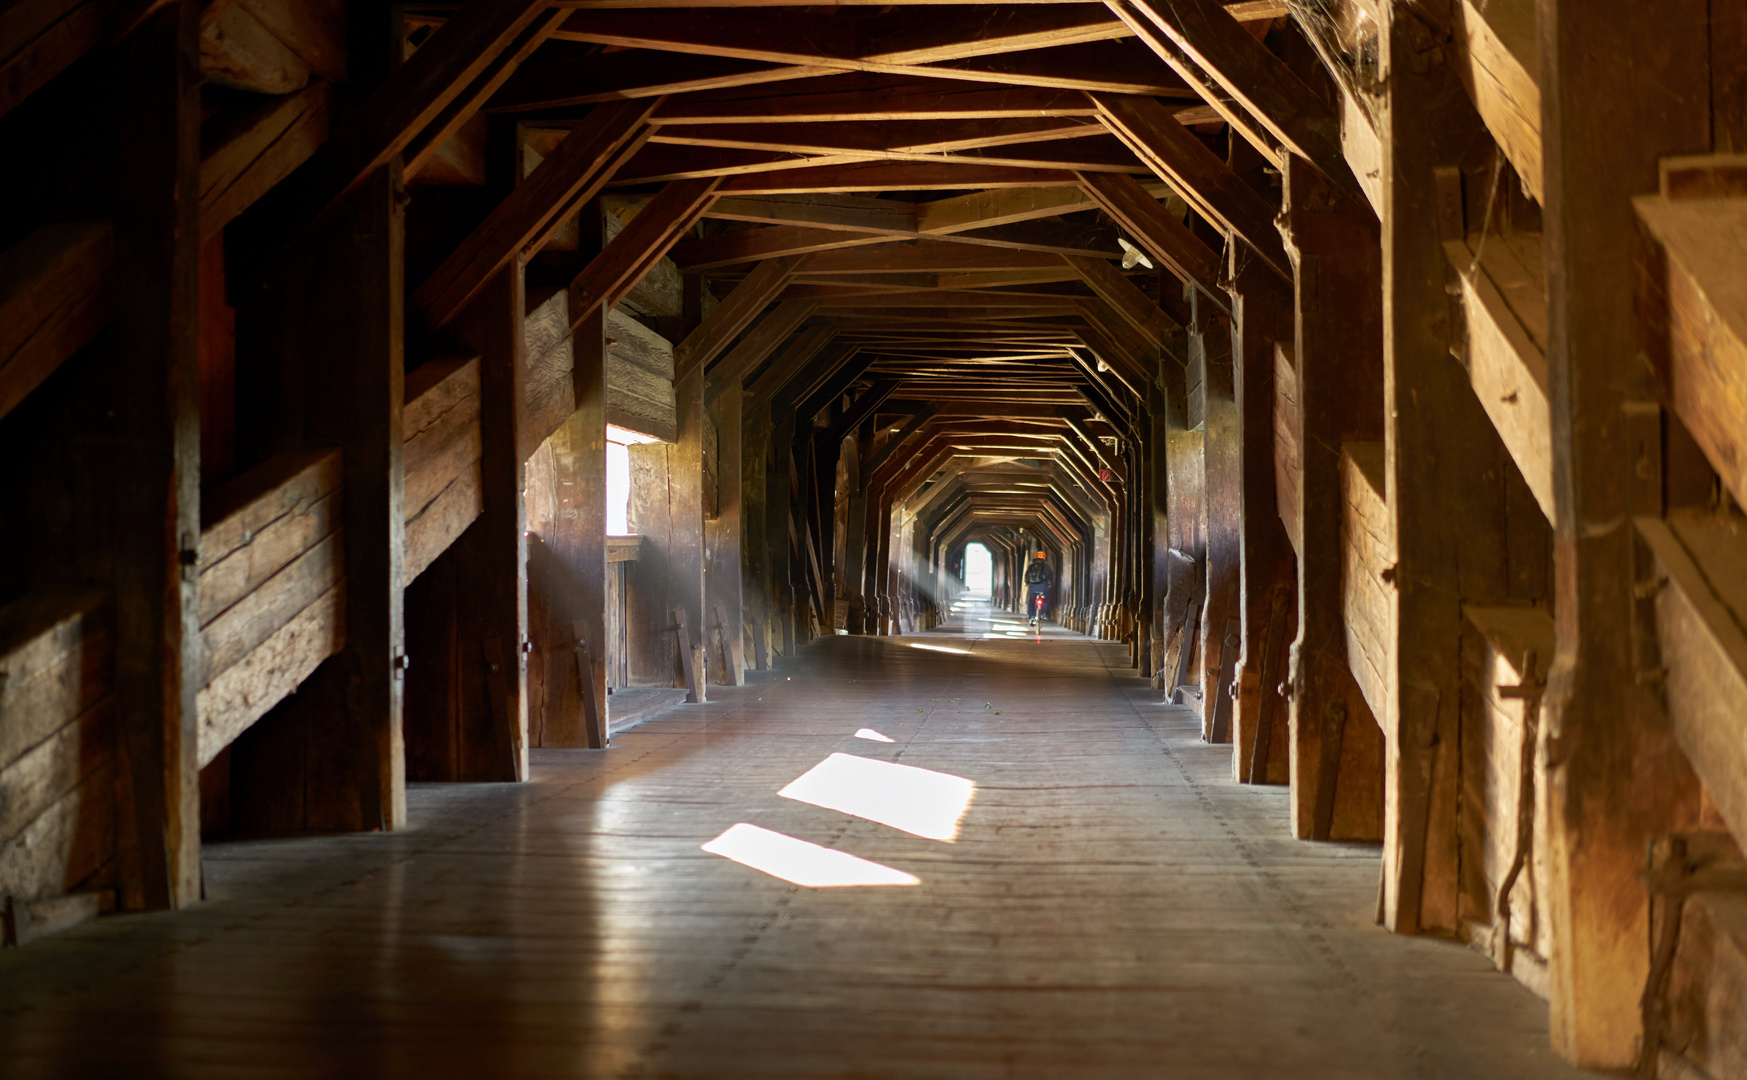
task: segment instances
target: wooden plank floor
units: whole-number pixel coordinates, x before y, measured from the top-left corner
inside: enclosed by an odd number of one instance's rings
[[[207,848],[207,902],[183,913],[106,919],[0,957],[0,1073],[9,1078],[111,1076],[1107,1078],[1112,1077],[1576,1077],[1546,1049],[1546,1007],[1461,945],[1390,937],[1372,924],[1378,868],[1375,849],[1289,840],[1284,791],[1230,783],[1228,750],[1200,744],[1197,721],[1127,676],[1124,647],[989,619],[910,638],[828,638],[736,691],[712,687],[710,705],[686,706],[619,736],[609,752],[537,751],[529,785],[427,785],[411,793],[412,827],[401,833],[230,843]],[[976,791],[956,841],[945,843],[776,795],[832,752],[905,763],[974,780]],[[699,848],[742,821],[844,851],[920,877],[915,887],[800,888]],[[854,737],[861,727],[884,733],[889,744]]]

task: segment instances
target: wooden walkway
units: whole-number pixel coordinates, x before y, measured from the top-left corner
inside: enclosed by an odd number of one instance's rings
[[[107,919],[0,957],[0,1073],[9,1078],[105,1076],[1109,1078],[1114,1077],[1541,1078],[1579,1075],[1546,1049],[1546,1007],[1464,946],[1389,936],[1372,924],[1378,868],[1374,849],[1289,840],[1284,789],[1243,788],[1229,781],[1229,750],[1199,743],[1196,720],[1127,676],[1122,647],[1052,630],[1041,639],[998,617],[973,638],[949,631],[907,638],[830,638],[706,706],[686,706],[619,736],[609,752],[539,751],[532,784],[416,786],[406,832],[211,845],[206,862],[207,902],[181,914]],[[976,791],[951,843],[777,794],[833,753],[904,764],[971,780]],[[700,849],[738,823],[835,849],[920,879],[916,885],[807,889]]]

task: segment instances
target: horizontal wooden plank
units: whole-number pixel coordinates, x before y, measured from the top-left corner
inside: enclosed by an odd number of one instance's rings
[[[284,624],[244,658],[227,668],[197,693],[198,763],[202,769],[239,735],[310,676],[324,659],[337,653],[345,644],[345,595],[343,579]]]
[[[1445,243],[1446,253],[1461,282],[1468,334],[1467,356],[1470,381],[1475,393],[1550,523],[1554,520],[1552,435],[1545,348],[1547,311],[1540,234],[1476,237]]]
[[[422,394],[409,400],[403,422],[405,495],[404,502],[407,520],[412,520],[458,477],[471,468],[476,470],[482,451],[478,373],[478,361],[469,359],[419,381]]]
[[[5,416],[79,348],[91,340],[107,323],[112,313],[111,278],[115,257],[114,229],[108,221],[44,224],[0,255],[0,416]]]
[[[335,491],[278,518],[254,533],[244,545],[210,567],[203,567],[199,582],[199,620],[203,628],[296,559],[338,530],[341,524],[342,494]]]
[[[203,500],[204,525],[201,538],[201,567],[210,567],[247,544],[261,530],[286,514],[302,512],[323,498],[341,490],[341,452],[337,449],[322,448],[287,452],[274,457],[208,494]]]
[[[1661,519],[1639,518],[1636,527],[1651,549],[1668,584],[1657,593],[1655,606],[1668,715],[1674,734],[1736,837],[1747,837],[1747,630],[1747,540],[1740,517],[1721,517],[1706,511],[1689,511]]]
[[[1382,442],[1350,442],[1342,444],[1342,522],[1344,627],[1349,666],[1373,715],[1382,723],[1388,712],[1390,642],[1394,632],[1394,591],[1384,574],[1393,574],[1395,562],[1391,521],[1385,496],[1384,449]]]
[[[409,584],[457,539],[484,509],[479,461],[476,457],[470,466],[463,469],[416,514],[406,521],[405,532],[403,583]]]
[[[115,698],[109,694],[0,770],[0,843],[10,840],[112,758],[116,750]]]
[[[201,629],[202,655],[200,682],[204,686],[248,655],[324,593],[332,589],[344,574],[343,529],[330,533]]]
[[[1651,286],[1659,293],[1642,305],[1647,336],[1646,350],[1665,387],[1670,403],[1739,504],[1747,504],[1747,275],[1742,272],[1741,252],[1747,249],[1747,198],[1688,200],[1649,196],[1634,199],[1636,214],[1663,257],[1662,277]]]
[[[27,901],[57,896],[84,883],[114,856],[116,829],[116,766],[112,763],[100,766],[8,840],[0,843],[0,894]]]
[[[607,541],[608,563],[636,561],[640,555],[643,538],[639,536],[608,536]]]
[[[30,749],[94,706],[113,689],[113,632],[107,591],[88,588],[40,587],[0,609],[0,668],[7,676],[0,680],[0,768],[17,760]]]

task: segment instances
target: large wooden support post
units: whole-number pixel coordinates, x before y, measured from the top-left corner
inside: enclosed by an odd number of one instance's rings
[[[107,497],[107,513],[91,508],[109,526],[93,537],[86,574],[113,587],[115,600],[115,694],[122,761],[121,900],[127,907],[178,907],[200,899],[200,868],[196,698],[201,651],[195,592],[200,531],[197,324],[198,266],[198,7],[184,0],[160,11],[129,39],[119,60],[120,82],[140,112],[119,123],[116,198],[116,257],[113,397],[105,420],[87,437],[104,451],[88,462],[98,473],[79,495]]]
[[[771,564],[767,539],[767,502],[771,419],[768,400],[758,402],[742,415],[740,493],[742,589],[743,617],[754,636],[753,659],[760,671],[769,667],[770,636],[775,609]]]
[[[527,780],[529,716],[527,654],[522,645],[529,640],[527,549],[524,503],[524,462],[520,452],[520,428],[525,399],[525,298],[523,266],[518,258],[494,272],[463,314],[456,330],[480,355],[481,480],[483,512],[458,541],[456,552],[464,577],[458,599],[464,612],[476,614],[464,632],[478,640],[459,643],[464,664],[471,660],[486,700],[472,694],[463,699],[463,711],[481,710],[477,718],[463,717],[464,729],[491,733],[482,743],[484,761],[465,770],[457,779]]]
[[[792,656],[794,652],[796,605],[791,553],[791,532],[793,496],[792,403],[785,392],[771,400],[769,406],[772,423],[766,478],[766,555],[769,565],[772,633],[779,641],[783,656]]]
[[[1463,642],[1477,633],[1463,613],[1462,604],[1496,602],[1513,596],[1505,476],[1512,466],[1462,364],[1452,361],[1454,334],[1442,241],[1463,231],[1449,207],[1458,165],[1488,144],[1488,136],[1453,69],[1443,61],[1426,23],[1395,8],[1383,35],[1391,78],[1382,116],[1385,440],[1384,475],[1394,542],[1394,580],[1381,582],[1394,599],[1394,639],[1381,666],[1385,688],[1381,709],[1367,686],[1386,738],[1383,922],[1397,932],[1457,933],[1461,867],[1458,856]],[[1360,561],[1348,560],[1348,573],[1368,572]],[[1349,597],[1366,583],[1347,582]]]
[[[587,641],[576,646],[594,675],[586,681],[578,668],[572,685],[569,669],[551,679],[542,730],[542,746],[605,748],[610,730],[607,688],[606,424],[605,307],[597,304],[580,319],[574,332],[572,378],[576,409],[551,437],[556,507],[552,535],[545,539],[552,566],[552,593],[545,601],[559,624],[579,628]],[[574,695],[565,690],[574,684]]]
[[[1328,778],[1323,767],[1325,741],[1355,710],[1367,724],[1349,666],[1343,616],[1341,447],[1344,440],[1379,440],[1383,431],[1381,273],[1378,225],[1369,206],[1344,196],[1298,159],[1289,158],[1283,171],[1286,191],[1284,236],[1295,267],[1295,338],[1296,414],[1279,418],[1295,435],[1292,448],[1298,487],[1287,532],[1298,541],[1298,630],[1289,665],[1292,698],[1289,765],[1292,829],[1298,838],[1353,836],[1350,824],[1374,799],[1356,807],[1340,799],[1342,779],[1353,778],[1347,789],[1374,789],[1376,775],[1367,778],[1348,761],[1347,746],[1330,746]]]
[[[1552,1041],[1557,1050],[1585,1067],[1616,1068],[1632,1064],[1640,1035],[1639,1000],[1649,964],[1649,904],[1638,880],[1649,839],[1693,824],[1695,782],[1633,648],[1634,563],[1632,515],[1660,513],[1661,494],[1652,470],[1641,470],[1624,407],[1657,397],[1634,339],[1632,195],[1657,190],[1659,156],[1709,150],[1706,3],[1685,0],[1646,6],[1615,2],[1599,6],[1543,0],[1537,5],[1544,109],[1549,373],[1554,478],[1557,650],[1545,706],[1550,829],[1548,902],[1554,935],[1550,976]],[[1631,60],[1633,78],[1619,75],[1624,57]]]
[[[1241,782],[1267,783],[1267,775],[1251,776],[1256,738],[1264,712],[1282,721],[1267,727],[1280,729],[1282,752],[1285,746],[1285,702],[1278,693],[1278,678],[1263,680],[1266,654],[1281,651],[1282,643],[1268,637],[1280,591],[1295,586],[1292,548],[1278,510],[1275,467],[1274,406],[1275,394],[1275,342],[1291,339],[1292,300],[1290,290],[1272,270],[1252,259],[1235,259],[1232,276],[1234,377],[1241,512],[1239,526],[1243,644],[1233,722],[1233,777]],[[1284,780],[1286,756],[1268,753],[1261,760],[1278,760],[1280,778]]]
[[[707,624],[705,617],[703,485],[703,372],[700,366],[675,382],[677,433],[674,444],[645,444],[629,448],[632,473],[632,529],[645,537],[641,556],[630,565],[632,605],[628,615],[629,664],[632,684],[688,687],[690,700],[705,700],[704,681],[689,685],[684,673],[708,671],[702,658]],[[674,611],[684,611],[689,640],[682,639]]]
[[[310,446],[337,446],[342,450],[346,613],[346,649],[325,663],[287,707],[307,731],[302,794],[281,808],[261,808],[280,827],[331,829],[398,828],[405,824],[405,785],[402,723],[407,660],[404,637],[403,296],[404,192],[397,158],[342,198],[325,221],[295,243],[272,289],[273,316],[267,346],[283,352],[285,370],[302,379],[303,439]],[[239,789],[284,752],[264,748],[232,776]]]
[[[1161,688],[1166,677],[1165,664],[1166,641],[1170,628],[1166,613],[1166,601],[1170,585],[1169,564],[1169,468],[1168,450],[1170,443],[1169,411],[1165,395],[1167,368],[1175,370],[1180,381],[1181,371],[1174,356],[1165,356],[1159,361],[1160,371],[1148,387],[1147,423],[1149,427],[1148,451],[1152,476],[1147,511],[1152,517],[1152,546],[1148,554],[1153,564],[1153,593],[1149,600],[1152,622],[1149,646],[1152,654],[1152,687]],[[1083,568],[1076,566],[1076,582],[1083,578]]]
[[[1194,328],[1191,338],[1191,380],[1200,382],[1204,481],[1203,515],[1206,547],[1205,600],[1202,611],[1203,738],[1214,743],[1230,742],[1231,689],[1221,680],[1222,654],[1228,650],[1226,622],[1240,611],[1241,560],[1240,527],[1242,512],[1241,494],[1240,423],[1235,395],[1232,329],[1229,316],[1198,292],[1194,299]]]
[[[714,681],[721,685],[738,686],[744,682],[742,638],[744,615],[742,554],[742,424],[743,392],[736,384],[715,397],[708,409],[717,434],[717,515],[705,522],[707,616],[713,619],[716,611],[723,612],[720,655],[712,655],[712,662],[721,661]],[[709,635],[700,632],[706,643]]]

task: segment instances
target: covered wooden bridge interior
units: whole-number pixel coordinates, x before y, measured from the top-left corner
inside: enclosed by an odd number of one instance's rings
[[[780,0],[9,0],[0,19],[0,455],[0,914],[0,1031],[28,1029],[43,956],[121,956],[138,912],[202,907],[203,859],[250,836],[418,831],[419,785],[575,779],[641,710],[764,701],[762,686],[842,677],[859,639],[962,636],[969,545],[991,553],[993,618],[1022,610],[1038,553],[1052,578],[1046,648],[1116,659],[1110,679],[1187,724],[1235,785],[1284,789],[1256,829],[1381,860],[1375,920],[1390,932],[1463,941],[1520,984],[1555,1053],[1578,1066],[1702,1080],[1747,1079],[1747,532],[1747,4],[1740,0],[1138,0],[785,6]]]

